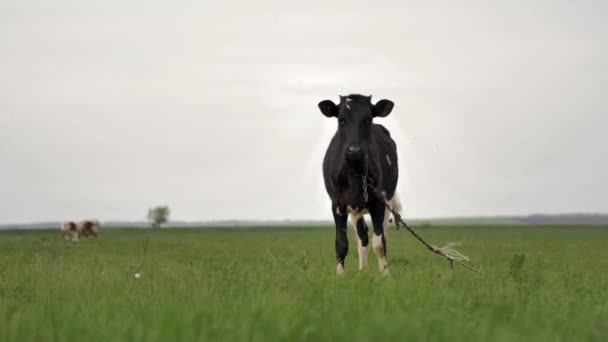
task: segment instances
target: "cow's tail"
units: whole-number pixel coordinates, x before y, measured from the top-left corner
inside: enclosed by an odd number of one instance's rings
[[[394,209],[397,213],[401,214],[402,212],[402,206],[400,198],[397,192],[395,192],[394,197],[389,200],[387,200],[387,204],[389,205],[391,209]],[[391,223],[395,221],[395,217],[391,212],[391,217],[389,221]]]

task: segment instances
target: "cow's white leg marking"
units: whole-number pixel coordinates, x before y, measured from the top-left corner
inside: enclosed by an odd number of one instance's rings
[[[351,222],[352,222],[357,242],[359,261],[359,271],[363,270],[367,266],[368,250],[368,246],[363,246],[362,240],[359,236],[358,231],[357,224],[360,219],[364,219],[363,215],[357,214],[351,214]]]
[[[336,269],[336,274],[339,275],[343,274],[344,272],[344,268],[342,264],[338,263]]]
[[[386,256],[385,253],[384,246],[382,241],[382,237],[383,236],[374,234],[372,240],[372,246],[374,250],[376,256],[378,260],[379,271],[383,273],[388,273]]]

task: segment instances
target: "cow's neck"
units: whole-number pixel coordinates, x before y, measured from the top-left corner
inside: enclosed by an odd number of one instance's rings
[[[350,176],[360,177],[367,174],[369,169],[369,159],[367,156],[366,158],[355,160],[345,160],[345,166]]]
[[[363,182],[363,176],[366,175],[371,176],[367,162],[368,161],[361,159],[363,160],[351,161],[346,161],[341,173],[342,175],[342,189],[341,204],[355,208],[365,208],[367,204],[364,199]]]

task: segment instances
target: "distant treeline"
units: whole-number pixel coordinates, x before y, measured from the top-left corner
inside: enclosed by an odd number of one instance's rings
[[[437,225],[504,225],[608,225],[608,214],[578,214],[536,214],[525,216],[499,217],[466,217],[444,218],[414,219],[408,220],[411,224],[428,226]],[[220,221],[171,221],[166,224],[167,228],[215,227],[261,227],[292,226],[296,227],[333,225],[332,221],[312,220],[271,220],[263,221],[241,220],[224,220]],[[43,222],[20,224],[0,224],[0,229],[59,229],[60,222]],[[101,223],[101,228],[150,228],[149,222],[141,221],[107,221]]]
[[[608,225],[608,214],[567,214],[553,215],[535,214],[520,219],[523,224],[532,225]]]

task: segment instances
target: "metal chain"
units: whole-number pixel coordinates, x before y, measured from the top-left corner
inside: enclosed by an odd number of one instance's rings
[[[365,165],[365,172],[364,174],[360,174],[354,170],[347,164],[346,165],[346,166],[351,173],[357,176],[361,177],[362,183],[363,194],[365,203],[367,203],[369,198],[368,191],[368,178],[370,181],[370,187],[371,185],[371,177],[369,177],[368,173],[369,169],[369,165],[367,161],[367,157],[366,156]]]
[[[368,168],[366,164],[366,171],[364,175],[360,175],[363,181],[363,187],[365,200],[367,203],[368,195],[368,180],[369,182],[369,188],[371,192],[375,197],[383,202],[385,206],[393,215],[395,219],[396,228],[399,229],[400,225],[404,227],[420,242],[429,250],[434,253],[447,259],[450,263],[451,268],[453,268],[453,263],[455,262],[475,272],[482,274],[483,273],[467,264],[455,259],[444,252],[443,250],[432,245],[427,242],[414,231],[403,219],[398,211],[393,208],[388,204],[384,195],[378,192],[376,188],[373,185],[373,179],[368,174]],[[356,174],[358,174],[352,170],[350,171]]]

